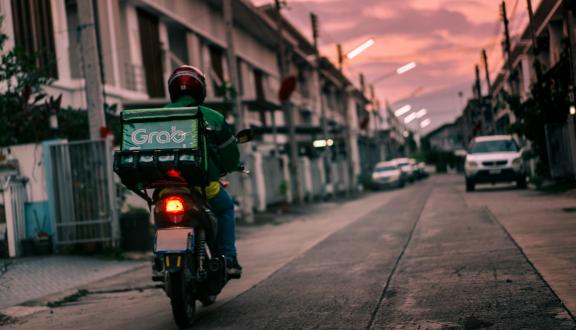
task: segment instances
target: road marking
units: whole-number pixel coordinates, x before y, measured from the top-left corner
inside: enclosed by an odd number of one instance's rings
[[[390,285],[391,281],[395,274],[399,264],[413,237],[416,228],[422,217],[423,212],[430,199],[430,195],[431,196],[435,189],[434,188],[429,190],[426,194],[425,201],[420,208],[416,219],[410,230],[409,235],[404,245],[393,266],[392,270],[387,278],[386,283],[381,293],[377,303],[373,311],[372,311],[370,319],[366,329],[372,329],[375,319],[385,297]]]
[[[498,219],[490,209],[489,207],[485,206],[480,206],[488,215],[504,232],[506,236],[510,239],[520,252],[520,253],[524,258],[540,279],[545,285],[553,294],[558,300],[562,306],[562,308],[571,316],[572,320],[576,322],[576,318],[570,309],[566,306],[564,302],[561,298],[553,288],[545,279],[539,271],[528,257],[525,252],[522,248],[516,241],[507,229]]]

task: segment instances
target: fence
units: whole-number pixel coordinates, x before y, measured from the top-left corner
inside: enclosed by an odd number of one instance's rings
[[[304,200],[311,201],[321,199],[326,193],[340,193],[345,191],[350,183],[347,160],[341,160],[330,165],[332,170],[332,191],[327,191],[326,178],[322,158],[311,159],[307,157],[299,157],[300,172],[298,177],[289,176],[287,157],[282,158],[271,156],[250,155],[246,162],[246,167],[252,172],[251,177],[253,185],[253,198],[255,207],[260,210],[264,210],[267,206],[285,201],[289,201],[295,181],[297,180],[304,195]],[[231,194],[237,198],[245,192],[240,190],[240,173],[232,173],[226,177],[231,183],[228,189]]]
[[[286,200],[286,195],[283,186],[285,183],[284,181],[283,166],[281,158],[279,158],[272,156],[265,156],[262,160],[262,168],[264,175],[265,184],[266,188],[266,204],[268,205],[278,203]]]
[[[549,163],[551,177],[555,179],[570,177],[574,175],[573,171],[570,146],[570,137],[567,125],[560,125],[546,124],[545,129],[546,133]]]
[[[0,184],[0,194],[4,208],[4,215],[6,222],[5,232],[3,234],[1,229],[0,232],[2,236],[6,235],[7,241],[8,253],[9,257],[15,257],[20,255],[20,241],[25,238],[25,204],[27,200],[26,186],[27,178],[12,175],[5,178]]]
[[[116,196],[116,192],[112,172],[111,148],[108,139],[99,141],[85,141],[56,143],[49,145],[47,152],[47,166],[50,206],[52,215],[54,231],[54,239],[56,247],[69,244],[101,242],[116,242],[119,237]]]
[[[312,180],[312,196],[316,198],[320,197],[324,194],[325,184],[325,176],[323,166],[323,160],[321,157],[311,161],[311,168],[310,168]]]

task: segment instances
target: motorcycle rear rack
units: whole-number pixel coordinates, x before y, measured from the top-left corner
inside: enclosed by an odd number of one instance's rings
[[[202,187],[207,185],[206,174],[204,170],[204,165],[198,150],[186,149],[168,149],[166,150],[139,150],[115,151],[113,167],[114,171],[120,178],[122,183],[129,189],[151,204],[154,201],[146,194],[145,190],[173,186],[198,186]]]

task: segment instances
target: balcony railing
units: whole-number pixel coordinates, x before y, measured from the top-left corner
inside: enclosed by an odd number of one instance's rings
[[[125,63],[126,88],[133,91],[146,93],[146,82],[145,71],[143,67],[139,65],[135,65],[130,63]]]

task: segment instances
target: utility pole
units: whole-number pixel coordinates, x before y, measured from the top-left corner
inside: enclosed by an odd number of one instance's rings
[[[337,44],[338,63],[338,67],[341,72],[343,69],[343,63],[344,59],[343,52],[341,44]]]
[[[505,46],[506,60],[506,65],[508,73],[508,77],[507,81],[512,72],[511,53],[511,45],[509,31],[509,21],[507,15],[506,5],[505,1],[502,1],[501,10],[502,18],[504,26],[504,36],[505,40],[504,42]]]
[[[106,127],[104,111],[104,105],[103,86],[101,78],[101,74],[96,29],[93,0],[79,0],[77,1],[81,52],[82,60],[82,68],[84,73],[86,102],[88,114],[90,139],[95,140],[102,138],[100,130]]]
[[[343,113],[345,120],[345,135],[344,133],[345,145],[346,161],[349,180],[348,186],[346,190],[347,196],[350,196],[353,192],[355,184],[354,171],[352,155],[352,130],[350,118],[350,113],[351,109],[349,107],[348,90],[349,86],[347,84],[342,87],[342,99]],[[341,44],[337,44],[338,62],[340,73],[343,69],[344,56]]]
[[[482,99],[482,95],[480,77],[480,72],[479,65],[475,65],[475,92],[477,95],[478,100],[480,100]]]
[[[486,105],[490,114],[490,126],[489,130],[492,131],[495,125],[495,112],[491,102],[492,98],[491,97],[491,83],[489,71],[489,67],[488,63],[487,54],[485,49],[482,49],[482,60],[484,68],[485,73],[485,77],[487,86],[487,90],[488,100],[486,103]]]
[[[352,155],[352,135],[350,122],[349,117],[348,94],[348,85],[346,84],[342,86],[341,92],[342,98],[341,102],[343,107],[342,112],[344,116],[345,121],[344,136],[344,142],[345,152],[347,156],[346,159],[346,166],[348,174],[349,179],[349,183],[346,190],[347,197],[352,193],[355,182],[354,175]],[[343,69],[344,56],[341,44],[337,44],[338,66],[341,73]]]
[[[236,129],[240,130],[244,128],[244,111],[238,91],[239,81],[237,67],[237,63],[233,37],[234,27],[232,4],[232,0],[223,0],[223,13],[225,24],[225,32],[227,48],[227,57],[228,65],[232,86],[231,98],[232,98],[234,110],[233,113],[236,113]],[[242,204],[243,220],[247,223],[254,223],[253,206],[252,183],[248,175],[242,173],[240,183],[240,191],[242,191]],[[249,145],[242,144],[240,147],[240,152],[242,159],[246,159],[249,153]]]
[[[279,65],[280,73],[279,78],[281,84],[285,76],[284,73],[284,42],[282,34],[281,9],[281,0],[275,0],[275,4],[277,13],[277,30],[279,45],[278,49],[279,55]],[[277,127],[275,117],[275,110],[272,110],[271,114],[271,118],[273,141],[273,146],[274,156],[277,157],[279,156],[277,137]],[[282,109],[286,114],[284,104],[282,104]]]
[[[324,104],[323,95],[322,81],[321,76],[321,60],[318,47],[318,39],[319,35],[318,28],[318,18],[314,13],[310,13],[311,24],[312,28],[314,52],[315,52],[315,59],[318,83],[318,95],[320,103],[321,120],[322,130],[322,139],[324,139],[326,143],[325,150],[323,154],[324,165],[326,177],[326,184],[332,184],[331,171],[331,159],[330,146],[328,146],[327,140],[329,139],[328,134],[327,118]]]
[[[290,148],[289,167],[292,179],[291,183],[293,187],[292,192],[295,198],[292,200],[300,204],[304,203],[303,194],[300,185],[298,149],[298,145],[296,140],[295,127],[295,117],[290,104],[289,100],[281,100],[282,104],[282,110],[287,122]],[[285,56],[285,43],[284,43],[282,18],[281,14],[282,4],[281,0],[275,0],[275,4],[277,12],[277,30],[279,45],[280,82],[283,83],[287,75],[287,72]],[[274,130],[274,147],[276,151],[276,155],[278,155],[277,150],[276,132]],[[272,119],[274,127],[275,130],[275,119]]]
[[[527,0],[527,6],[529,17],[529,25],[532,43],[532,48],[534,59],[534,67],[537,79],[537,83],[540,83],[542,76],[542,69],[538,58],[539,50],[535,34],[534,19],[534,15],[532,7],[532,0]]]
[[[564,13],[567,17],[566,21],[569,41],[571,78],[570,95],[570,107],[576,107],[575,101],[574,88],[576,84],[576,42],[574,32],[575,25],[574,22],[574,13],[569,5],[568,1],[564,1],[565,9]],[[576,115],[570,111],[568,115],[568,125],[570,146],[573,172],[573,177],[576,178],[576,125],[575,123]]]
[[[487,85],[487,93],[490,94],[491,87],[491,83],[489,71],[489,67],[487,58],[487,54],[485,49],[482,49],[482,60],[484,68],[485,73],[485,77]]]
[[[374,119],[374,123],[373,127],[375,134],[374,140],[378,151],[377,154],[377,161],[382,161],[381,139],[380,138],[380,117],[378,111],[378,106],[375,95],[374,85],[369,85],[370,96],[371,104],[371,114]]]

